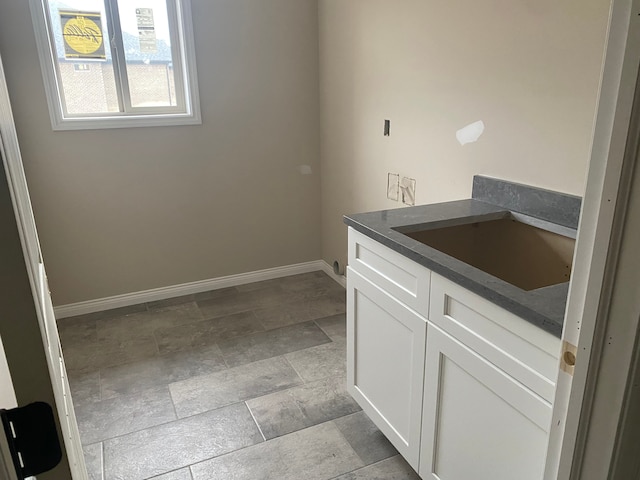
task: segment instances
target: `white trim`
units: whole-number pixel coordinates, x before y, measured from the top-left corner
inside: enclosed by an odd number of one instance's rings
[[[138,108],[132,113],[123,112],[92,117],[65,115],[63,88],[59,81],[59,74],[55,57],[56,53],[49,25],[49,10],[42,0],[29,0],[32,19],[52,128],[55,131],[121,128],[188,125],[197,125],[202,123],[197,74],[191,0],[176,0],[174,11],[177,18],[177,24],[174,28],[180,43],[175,49],[172,45],[172,54],[180,53],[181,59],[175,59],[174,64],[182,67],[174,70],[176,77],[176,88],[181,88],[184,111],[172,112],[176,107],[169,107],[156,113]],[[171,15],[169,11],[169,20],[171,23]]]
[[[53,128],[62,120],[62,113],[63,107],[60,103],[61,99],[55,67],[51,54],[55,47],[51,45],[51,40],[48,31],[45,6],[41,0],[30,0],[29,4],[35,35],[36,44],[41,68],[50,118]]]
[[[640,49],[637,39],[640,29],[638,25],[638,0],[612,0],[605,59],[599,97],[589,169],[574,260],[563,334],[563,340],[578,347],[577,361],[573,377],[559,370],[545,474],[545,480],[565,480],[583,478],[580,474],[583,462],[596,381],[605,337],[607,307],[611,296],[612,276],[606,272],[614,264],[620,229],[614,225],[614,213],[624,205],[618,205],[621,179],[637,76]],[[605,478],[606,475],[590,472],[583,471],[584,478]],[[607,453],[600,452],[602,461],[608,464]],[[620,371],[628,365],[618,365]]]
[[[130,293],[55,307],[55,314],[57,319],[91,313],[148,302],[162,300],[174,297],[204,292],[256,282],[316,271],[324,271],[333,279],[345,287],[346,283],[343,276],[336,276],[330,266],[322,260],[308,262],[250,272],[204,280]]]
[[[182,40],[179,45],[181,49],[182,68],[184,76],[182,80],[185,105],[190,108],[190,113],[194,124],[201,124],[202,122],[197,69],[196,52],[192,13],[191,0],[184,0],[176,4],[177,12],[179,19],[178,24],[179,34]]]
[[[156,114],[124,115],[97,117],[69,117],[57,120],[52,125],[52,129],[56,131],[79,130],[107,129],[120,128],[174,126],[185,125],[197,125],[202,124],[198,108],[198,113],[183,114]]]

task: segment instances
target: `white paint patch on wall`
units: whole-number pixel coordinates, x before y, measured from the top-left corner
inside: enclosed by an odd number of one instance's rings
[[[0,408],[4,409],[8,409],[17,407],[17,401],[16,399],[12,381],[7,362],[1,337],[0,338]]]
[[[456,137],[459,143],[464,146],[465,144],[472,143],[476,142],[484,132],[485,128],[484,122],[480,120],[464,127],[456,132]]]

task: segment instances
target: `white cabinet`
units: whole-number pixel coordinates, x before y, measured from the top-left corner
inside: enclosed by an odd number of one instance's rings
[[[445,480],[481,479],[492,480],[541,480],[543,475],[548,434],[551,416],[551,405],[503,371],[434,325],[428,325],[426,370],[424,388],[423,430],[419,472],[422,479]]]
[[[349,233],[349,266],[347,280],[347,353],[348,389],[363,409],[423,479],[436,480],[500,479],[540,480],[543,474],[561,340],[350,228]]]
[[[426,329],[426,320],[363,277],[351,268],[348,273],[347,300],[348,304],[347,333],[347,380],[348,390],[378,427],[394,445],[414,469],[418,469],[420,446]]]

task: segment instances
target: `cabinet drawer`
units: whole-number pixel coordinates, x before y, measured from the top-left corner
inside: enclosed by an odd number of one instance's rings
[[[370,280],[375,284],[425,317],[429,314],[430,270],[407,258],[349,227],[349,242],[348,261],[351,268]]]
[[[561,342],[558,338],[460,286],[436,274],[432,274],[429,320],[436,325],[504,371],[549,402],[553,402]]]

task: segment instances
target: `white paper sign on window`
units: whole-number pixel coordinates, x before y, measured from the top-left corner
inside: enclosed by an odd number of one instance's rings
[[[153,9],[149,8],[136,8],[136,14],[139,37],[140,51],[143,53],[157,53],[157,42],[154,22],[153,13]]]

